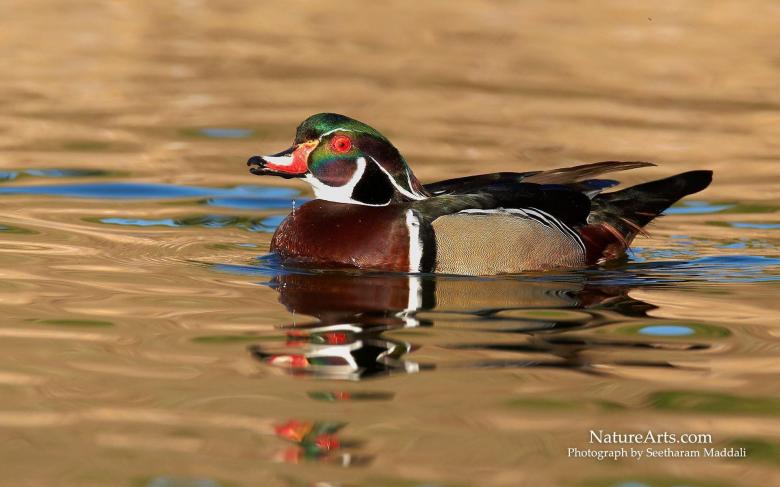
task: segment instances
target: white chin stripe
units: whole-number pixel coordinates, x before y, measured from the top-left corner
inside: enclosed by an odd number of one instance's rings
[[[262,159],[266,162],[278,166],[292,166],[294,159],[292,155],[289,156],[262,156]]]

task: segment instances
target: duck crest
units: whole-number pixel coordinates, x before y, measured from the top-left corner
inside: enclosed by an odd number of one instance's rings
[[[604,173],[654,166],[645,162],[609,161],[544,171],[494,173],[463,177],[422,185],[396,147],[376,129],[343,115],[323,113],[310,117],[298,126],[293,146],[272,156],[252,156],[247,163],[252,174],[299,178],[310,184],[316,198],[296,209],[283,221],[272,238],[271,250],[278,253],[284,261],[312,267],[343,267],[416,273],[437,272],[478,275],[513,273],[523,271],[582,267],[623,257],[631,241],[652,220],[681,197],[703,190],[711,183],[712,171],[693,171],[609,193],[602,192],[620,183],[611,179],[597,179]]]

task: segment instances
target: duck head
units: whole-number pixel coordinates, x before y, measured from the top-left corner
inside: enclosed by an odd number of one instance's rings
[[[293,147],[269,156],[252,156],[247,163],[250,167],[250,172],[256,175],[272,175],[288,178],[302,178],[312,186],[316,198],[335,202],[373,206],[385,206],[393,203],[423,199],[428,195],[399,152],[381,133],[366,124],[342,115],[331,113],[320,113],[305,120],[297,129]]]

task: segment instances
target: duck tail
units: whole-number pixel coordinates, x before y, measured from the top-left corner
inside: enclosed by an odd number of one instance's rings
[[[592,208],[588,220],[588,224],[579,230],[588,250],[588,263],[602,262],[622,256],[636,235],[644,232],[644,227],[674,203],[687,195],[698,192],[708,187],[712,180],[712,170],[698,170],[683,173],[666,178],[641,184],[619,191],[596,195],[592,201]]]

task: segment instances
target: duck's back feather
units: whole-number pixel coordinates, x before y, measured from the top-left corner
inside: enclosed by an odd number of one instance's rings
[[[425,190],[433,195],[450,194],[466,194],[493,186],[503,186],[521,183],[570,185],[611,172],[622,171],[655,165],[653,163],[637,161],[604,161],[601,162],[543,171],[517,172],[504,172],[476,175],[450,179],[424,185]]]
[[[524,173],[495,173],[443,181],[425,187],[435,196],[413,204],[423,223],[432,227],[435,238],[437,268],[442,272],[461,272],[471,274],[510,272],[555,267],[569,267],[606,261],[623,256],[632,239],[653,219],[680,198],[706,188],[711,180],[712,171],[695,171],[605,194],[598,193],[618,183],[612,180],[588,179],[606,172],[620,171],[654,165],[649,163],[610,161],[554,170]],[[537,222],[528,218],[534,212],[541,212],[545,217]],[[484,266],[475,261],[486,255]]]

